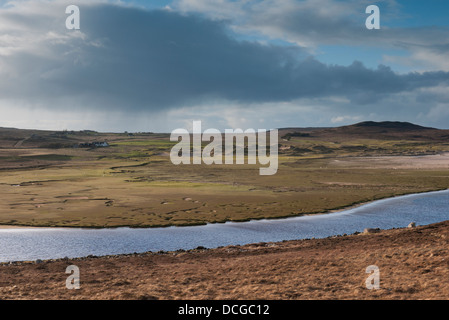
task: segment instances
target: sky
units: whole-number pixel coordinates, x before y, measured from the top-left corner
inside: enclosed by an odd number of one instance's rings
[[[0,127],[58,130],[90,130],[116,132],[170,132],[177,128],[191,129],[193,121],[202,120],[203,129],[216,128],[268,129],[287,127],[324,127],[346,125],[364,121],[406,121],[430,127],[449,128],[449,2],[445,0],[416,1],[412,0],[388,0],[380,1],[358,0],[117,0],[0,0]],[[80,30],[66,28],[66,8],[71,4],[80,8]],[[365,22],[370,15],[364,12],[369,5],[377,5],[380,11],[380,29],[366,29]]]

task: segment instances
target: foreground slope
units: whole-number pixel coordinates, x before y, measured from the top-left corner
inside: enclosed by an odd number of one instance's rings
[[[0,299],[298,299],[449,299],[449,221],[410,229],[389,230],[374,234],[362,234],[320,239],[255,244],[242,246],[232,246],[209,250],[201,249],[164,253],[151,253],[121,256],[97,257],[28,263],[0,264],[1,279],[0,284]],[[65,288],[66,267],[74,264],[80,268],[81,286],[80,290],[69,290]],[[369,265],[376,265],[380,271],[380,290],[367,290],[365,283],[369,275],[365,271]]]

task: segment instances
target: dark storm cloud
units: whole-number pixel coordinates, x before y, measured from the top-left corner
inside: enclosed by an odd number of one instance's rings
[[[389,94],[399,93],[449,83],[449,73],[443,72],[412,73],[403,75],[397,74],[387,67],[381,66],[374,70],[366,68],[358,61],[349,66],[326,65],[307,55],[298,47],[275,46],[235,40],[227,29],[225,22],[214,21],[194,15],[182,15],[169,10],[149,11],[136,8],[105,4],[82,6],[81,36],[60,26],[56,31],[59,36],[48,35],[45,41],[35,44],[32,50],[26,50],[0,57],[0,62],[8,66],[15,75],[3,74],[0,83],[0,92],[4,99],[26,99],[51,107],[62,107],[62,102],[71,102],[64,105],[91,108],[138,110],[146,109],[158,110],[205,103],[215,100],[226,100],[253,103],[290,101],[301,98],[321,98],[331,96],[345,97],[358,103],[371,103]],[[59,24],[64,27],[64,19]],[[58,24],[50,23],[51,28]]]

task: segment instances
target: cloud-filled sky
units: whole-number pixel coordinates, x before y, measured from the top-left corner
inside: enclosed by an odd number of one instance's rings
[[[182,0],[128,1],[88,0],[14,0],[0,2],[0,126],[26,128],[113,131],[144,131],[169,132],[178,127],[189,128],[193,120],[202,120],[205,128],[273,128],[297,126],[336,126],[368,120],[387,120],[408,121],[432,127],[449,128],[449,18],[449,3],[444,0],[417,1],[407,0],[362,1],[320,0]],[[372,3],[380,8],[381,30],[367,30],[365,8]],[[65,8],[69,5],[78,5],[81,15],[79,30],[67,30]]]

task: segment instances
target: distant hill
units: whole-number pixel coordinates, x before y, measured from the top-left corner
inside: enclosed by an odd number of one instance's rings
[[[352,125],[346,127],[365,128],[381,128],[397,130],[436,130],[435,128],[425,127],[411,123],[407,122],[391,121],[376,122],[372,121],[364,121],[366,122],[362,122]]]
[[[280,129],[281,136],[290,135],[297,136],[301,133],[308,134],[308,138],[316,138],[333,141],[336,140],[340,141],[350,139],[374,139],[397,140],[416,140],[420,141],[431,140],[444,140],[449,141],[449,130],[445,130],[422,126],[407,122],[391,121],[376,122],[372,121],[366,121],[351,125],[332,128],[286,128]]]
[[[338,127],[279,128],[279,136],[289,139],[295,137],[300,137],[306,139],[342,142],[343,141],[361,139],[394,140],[428,141],[449,142],[449,130],[445,130],[427,127],[407,122],[391,121],[376,122],[372,121],[365,121],[356,124]],[[0,128],[0,148],[58,148],[71,147],[75,144],[98,141],[111,141],[120,140],[128,138],[128,134],[120,133],[102,133],[89,130],[77,131],[53,131],[7,128]],[[142,138],[147,137],[149,133],[143,133],[139,135]]]
[[[37,130],[27,129],[5,128],[0,128],[0,148],[51,148],[55,149],[69,147],[84,141],[92,131],[76,131],[78,132]]]
[[[102,133],[91,130],[71,131],[64,130],[62,131],[38,130],[28,129],[6,128],[0,127],[0,149],[8,149],[12,148],[16,149],[25,148],[47,148],[51,149],[70,148],[77,145],[102,144],[107,141],[110,142],[128,139],[132,136],[136,138],[147,138],[150,134],[153,138],[157,136],[150,132],[137,133],[133,134],[123,133]],[[160,134],[159,137],[164,137],[169,135]]]

